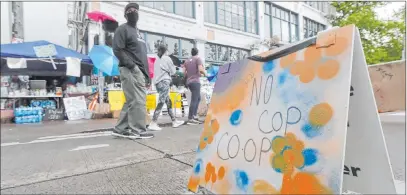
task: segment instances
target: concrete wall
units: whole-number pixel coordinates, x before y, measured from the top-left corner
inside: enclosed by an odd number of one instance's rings
[[[2,0],[0,7],[1,5],[1,44],[6,44],[11,42],[11,2],[3,2]]]
[[[67,2],[24,2],[24,42],[43,40],[49,41],[56,44],[60,45],[64,47],[68,47],[68,43],[69,39],[68,33],[69,33],[67,24],[68,20],[68,11]]]
[[[396,111],[405,110],[406,102],[406,60],[400,61],[395,61],[387,63],[369,66],[369,72],[374,92],[377,105],[379,112],[389,112]]]

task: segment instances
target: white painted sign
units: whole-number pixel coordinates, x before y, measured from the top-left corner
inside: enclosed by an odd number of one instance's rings
[[[40,58],[46,58],[51,57],[57,55],[57,51],[55,45],[51,44],[47,44],[49,45],[37,46],[33,47],[34,50],[37,57]]]
[[[65,98],[63,99],[66,112],[67,115],[69,120],[75,120],[84,119],[86,114],[87,110],[86,102],[84,96],[80,96],[78,97],[73,97]]]
[[[344,192],[367,194],[396,194],[396,189],[388,154],[369,76],[359,33],[354,24],[340,28],[336,28],[319,33],[315,43],[299,49],[279,58],[265,62],[246,59],[224,65],[220,68],[204,127],[197,149],[197,157],[188,184],[188,189],[195,192],[202,187],[216,194],[340,194]],[[265,57],[292,46],[293,45],[262,53],[258,56]],[[307,43],[307,39],[296,46]]]
[[[24,58],[7,58],[7,66],[11,69],[23,69],[27,68],[27,60]]]
[[[80,77],[81,69],[81,59],[72,57],[66,57],[66,63],[67,61],[66,68],[66,75],[69,76]]]
[[[359,33],[357,28],[354,37],[351,84],[353,91],[350,96],[348,121],[349,121],[347,134],[345,156],[345,169],[343,181],[343,189],[364,194],[396,194],[395,182],[385,141],[375,99],[372,85],[370,79],[368,69],[363,50]]]

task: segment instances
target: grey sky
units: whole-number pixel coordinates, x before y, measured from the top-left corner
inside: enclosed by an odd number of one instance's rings
[[[380,19],[391,19],[393,13],[405,5],[406,2],[392,2],[387,5],[383,7],[375,9]]]

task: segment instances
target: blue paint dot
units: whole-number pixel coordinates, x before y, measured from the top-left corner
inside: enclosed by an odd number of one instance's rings
[[[206,137],[202,140],[207,141],[208,139],[208,137]]]
[[[284,71],[280,73],[278,83],[279,86],[283,85],[286,81],[287,80],[288,72],[286,71]]]
[[[309,149],[304,149],[302,152],[303,158],[304,156],[304,165],[307,166],[313,165],[313,164],[317,162],[318,151],[314,149],[308,148]]]
[[[201,159],[198,159],[195,163],[194,173],[197,174],[199,174],[201,170],[201,167],[203,163]]]
[[[240,110],[235,110],[231,115],[229,121],[230,119],[230,123],[235,126],[239,125],[241,123],[243,112]]]
[[[246,172],[239,170],[237,170],[233,173],[235,173],[236,184],[238,188],[239,188],[244,191],[247,191],[248,183],[249,185],[249,180],[248,176]]]
[[[263,64],[263,71],[267,73],[271,71],[275,68],[275,65],[273,61],[270,61]]]
[[[319,135],[321,135],[320,129],[321,127],[310,125],[312,124],[307,123],[303,125],[301,129],[304,134],[309,138],[313,138]]]

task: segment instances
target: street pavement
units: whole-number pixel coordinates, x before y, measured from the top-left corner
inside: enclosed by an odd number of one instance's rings
[[[186,186],[195,156],[195,152],[201,131],[202,125],[190,126],[183,126],[175,129],[168,127],[159,132],[155,132],[155,138],[147,140],[133,140],[114,138],[110,135],[109,128],[113,127],[116,121],[112,119],[100,120],[52,122],[41,125],[1,125],[1,194],[154,194],[178,194],[186,192]],[[384,131],[395,177],[398,180],[405,181],[405,131]]]

